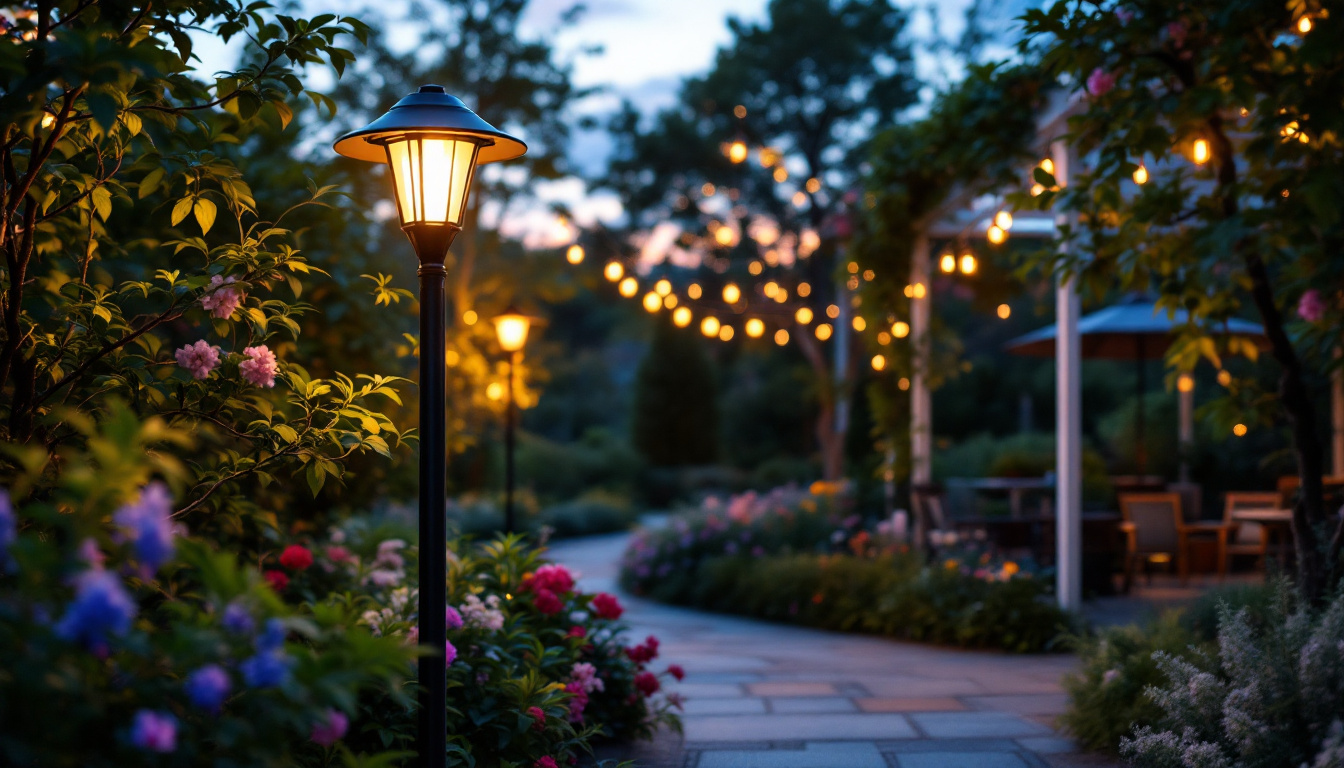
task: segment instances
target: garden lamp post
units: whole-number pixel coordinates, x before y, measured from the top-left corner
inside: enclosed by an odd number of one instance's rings
[[[510,306],[504,313],[494,319],[499,345],[508,356],[505,447],[506,455],[505,490],[505,510],[504,527],[505,533],[513,533],[515,529],[514,494],[515,477],[514,466],[516,420],[516,400],[514,392],[514,371],[526,341],[533,319],[520,313],[515,307]]]
[[[476,165],[521,157],[527,146],[484,121],[438,85],[426,85],[397,102],[385,115],[335,141],[334,150],[345,157],[389,164],[400,225],[412,243],[419,262],[420,324],[419,581],[419,642],[428,653],[419,660],[420,693],[417,750],[425,768],[441,768],[446,762],[446,622],[442,612],[446,605],[446,342],[445,259],[455,236],[461,229]]]

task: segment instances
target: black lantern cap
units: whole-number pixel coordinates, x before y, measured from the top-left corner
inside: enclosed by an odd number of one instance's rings
[[[473,137],[483,142],[476,161],[480,164],[509,160],[525,155],[527,147],[523,141],[495,128],[466,107],[461,100],[448,94],[441,85],[423,85],[418,91],[401,99],[387,112],[364,127],[343,136],[335,142],[334,149],[338,154],[355,159],[383,163],[387,163],[387,154],[382,144],[385,139],[411,134],[441,134]]]

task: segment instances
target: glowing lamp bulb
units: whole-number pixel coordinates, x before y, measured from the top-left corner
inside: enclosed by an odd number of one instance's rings
[[[1133,180],[1136,185],[1144,185],[1149,179],[1149,174],[1144,163],[1140,163],[1133,173],[1132,176]]]
[[[885,356],[880,354],[874,356],[871,361],[872,368],[876,371],[881,371],[885,369],[887,362]]]
[[[721,340],[726,342],[731,340],[734,336],[734,328],[729,325],[723,325],[719,330],[718,335]]]
[[[749,318],[745,324],[745,332],[752,338],[758,338],[763,335],[765,328],[763,321],[757,318]]]
[[[812,322],[813,318],[813,311],[807,307],[800,307],[795,314],[795,319],[799,324],[806,325]]]
[[[961,273],[968,275],[973,274],[978,270],[978,262],[974,255],[969,253],[962,255],[959,265]]]
[[[987,228],[987,238],[990,243],[996,245],[1001,245],[1007,238],[1007,232],[996,224]]]
[[[1302,16],[1297,23],[1297,29],[1300,34],[1304,35],[1310,32],[1313,27],[1312,19],[1308,16]]]
[[[1232,430],[1234,435],[1238,437],[1244,437],[1248,433],[1248,429],[1246,425],[1241,423],[1235,424]]]
[[[747,158],[748,150],[746,144],[740,141],[735,141],[729,145],[728,156],[731,162],[735,164],[741,163]]]
[[[701,298],[702,294],[702,287],[697,283],[692,283],[687,289],[687,294],[690,299],[697,300]]]
[[[1195,387],[1195,382],[1193,377],[1189,374],[1181,374],[1177,380],[1177,390],[1183,393],[1188,393],[1193,391]]]
[[[1198,139],[1193,143],[1192,154],[1192,159],[1197,164],[1205,164],[1210,158],[1210,148],[1207,140],[1203,139]]]
[[[664,278],[659,280],[655,283],[654,290],[660,297],[664,297],[670,294],[672,290],[672,286],[669,280]]]
[[[831,325],[824,323],[817,325],[815,330],[815,334],[818,339],[822,341],[828,340],[832,334],[832,329]]]
[[[672,318],[675,325],[682,328],[686,327],[692,322],[692,312],[687,306],[681,306],[676,308],[672,315]]]
[[[648,312],[653,313],[659,311],[662,307],[662,299],[656,293],[651,291],[645,294],[643,298],[643,306]]]
[[[702,334],[708,337],[713,337],[717,336],[720,329],[720,322],[714,316],[708,316],[703,319],[700,326]]]
[[[741,290],[735,283],[729,283],[723,287],[722,297],[725,302],[729,304],[736,304],[741,298]]]
[[[613,282],[620,281],[624,274],[624,269],[621,263],[615,261],[611,261],[606,264],[604,268],[604,275],[607,280]]]
[[[956,269],[956,257],[950,253],[945,253],[940,257],[940,270],[945,273],[953,273]]]
[[[623,297],[632,298],[638,291],[638,281],[633,277],[626,277],[619,283],[618,290]]]
[[[566,260],[571,264],[576,265],[583,262],[585,255],[585,251],[581,245],[575,244],[569,247],[566,252]]]
[[[789,342],[789,334],[787,330],[783,329],[778,329],[774,335],[774,340],[777,345],[784,346]]]
[[[904,321],[896,321],[892,326],[892,335],[898,339],[907,337],[909,334],[911,329],[909,324]]]
[[[1011,315],[1011,307],[1007,304],[1000,304],[997,308],[997,314],[1000,319],[1008,319]]]

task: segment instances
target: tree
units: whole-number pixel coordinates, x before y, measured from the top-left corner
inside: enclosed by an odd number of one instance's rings
[[[709,359],[702,347],[689,331],[675,328],[670,322],[663,320],[656,323],[652,342],[637,372],[632,424],[633,444],[653,466],[670,467],[712,463],[717,456],[719,418],[714,373]]]
[[[1307,375],[1330,368],[1344,313],[1340,292],[1344,270],[1339,254],[1344,243],[1344,116],[1338,96],[1344,86],[1344,52],[1338,45],[1344,18],[1313,2],[1257,0],[1197,1],[1178,5],[1140,0],[1102,5],[1061,2],[1026,13],[1024,50],[1039,52],[1051,72],[1075,88],[1087,88],[1067,137],[1088,163],[1063,189],[1035,197],[1037,205],[1078,213],[1080,224],[1064,234],[1075,245],[1060,255],[1042,255],[1036,263],[1079,276],[1085,285],[1120,282],[1124,288],[1155,291],[1167,310],[1188,309],[1191,319],[1167,357],[1174,369],[1190,370],[1201,357],[1221,369],[1227,355],[1257,356],[1255,345],[1213,334],[1221,322],[1250,308],[1261,318],[1270,353],[1281,368],[1277,401],[1291,430],[1302,486],[1292,514],[1300,587],[1310,600],[1321,600],[1340,578],[1344,525],[1325,507],[1322,485],[1324,453]],[[1057,179],[1039,170],[1037,182],[1052,188]],[[1144,168],[1148,182],[1136,185],[1138,168]],[[1232,381],[1234,394],[1250,384]]]
[[[720,50],[710,73],[684,82],[677,106],[658,114],[651,129],[642,131],[638,115],[628,106],[610,124],[619,146],[606,184],[622,195],[637,233],[673,221],[682,232],[676,245],[701,255],[707,282],[720,283],[722,273],[743,282],[758,282],[746,274],[747,261],[757,261],[760,284],[768,279],[786,287],[790,301],[763,300],[753,284],[743,292],[745,302],[730,309],[707,300],[700,305],[706,312],[752,312],[790,329],[816,376],[819,407],[817,431],[826,477],[834,479],[843,473],[843,436],[834,429],[838,405],[847,400],[853,377],[853,359],[839,371],[806,324],[794,325],[794,310],[804,305],[819,319],[826,305],[850,300],[837,272],[839,241],[826,226],[856,179],[854,155],[874,127],[890,123],[917,99],[910,45],[903,39],[907,16],[885,0],[771,0],[763,24],[729,18],[732,42]],[[806,282],[811,298],[800,297],[796,288]],[[749,149],[756,149],[759,163],[745,162]],[[771,255],[780,250],[790,251],[790,258]],[[731,238],[718,234],[726,226]]]

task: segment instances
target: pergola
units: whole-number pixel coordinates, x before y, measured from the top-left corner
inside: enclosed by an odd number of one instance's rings
[[[1056,595],[1061,608],[1078,609],[1082,599],[1082,430],[1080,296],[1074,280],[1059,278],[1056,284],[1056,314],[1054,355],[1056,363],[1056,480],[1054,509],[1056,517]],[[933,295],[928,291],[912,297],[911,334],[915,360],[910,380],[911,434],[911,483],[916,486],[932,481],[932,394],[928,386],[929,332]],[[932,270],[931,242],[975,234],[984,237],[993,220],[996,207],[985,205],[985,195],[965,190],[952,196],[928,216],[913,244],[910,285],[928,285]],[[1058,93],[1042,111],[1034,140],[1041,156],[1052,159],[1055,178],[1062,187],[1072,183],[1080,160],[1065,139],[1068,119],[1081,104],[1081,93]],[[1344,371],[1336,370],[1331,378],[1332,474],[1344,476]],[[1015,214],[1011,236],[1054,240],[1061,227],[1069,223],[1070,216],[1024,211]],[[1193,439],[1192,392],[1181,392],[1182,425],[1179,438],[1183,443]]]

